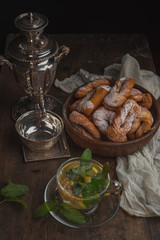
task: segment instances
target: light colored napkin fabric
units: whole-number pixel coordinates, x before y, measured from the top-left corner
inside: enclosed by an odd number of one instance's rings
[[[156,134],[153,138],[142,150],[130,155],[123,157],[117,157],[117,165],[116,169],[118,178],[123,186],[123,190],[121,196],[120,206],[127,212],[131,215],[146,217],[156,216],[160,216],[160,127]],[[147,89],[157,98],[160,96],[160,79],[157,75],[150,71],[145,70],[141,70],[138,63],[136,59],[127,54],[122,58],[122,62],[120,74],[120,77],[126,76],[127,77],[132,77],[135,79],[136,83]]]
[[[112,79],[112,77],[108,75],[104,74],[105,75],[99,75],[90,73],[83,69],[80,69],[78,72],[73,75],[69,76],[71,77],[66,78],[62,81],[60,81],[57,79],[55,79],[54,85],[57,87],[61,88],[64,91],[68,93],[70,93],[74,90],[82,85],[91,81],[93,81],[100,77],[103,77],[107,79]]]
[[[156,134],[150,142],[141,150],[133,154],[127,156],[121,157],[117,157],[117,163],[116,170],[119,181],[122,183],[123,188],[120,201],[120,207],[124,210],[131,215],[146,217],[156,216],[160,216],[160,127]],[[121,77],[131,77],[135,79],[136,83],[147,89],[157,98],[160,96],[160,77],[150,71],[140,69],[139,64],[135,58],[128,54],[122,57],[121,64],[115,63],[112,65],[106,67],[102,76],[108,79],[118,79]],[[61,88],[64,91],[70,93],[76,88],[85,83],[93,80],[101,76],[94,74],[92,74],[82,69],[80,69],[77,73],[68,78],[60,82],[57,78],[54,85]]]

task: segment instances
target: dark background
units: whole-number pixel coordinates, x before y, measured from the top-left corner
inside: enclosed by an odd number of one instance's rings
[[[6,35],[12,32],[18,32],[14,25],[14,19],[20,14],[26,12],[38,12],[44,14],[49,20],[49,24],[45,29],[45,33],[53,34],[64,33],[118,33],[116,34],[125,33],[141,33],[147,36],[154,60],[157,67],[160,63],[159,57],[160,55],[160,46],[159,48],[160,39],[159,35],[160,29],[160,8],[157,1],[138,1],[130,0],[126,1],[116,0],[104,0],[106,1],[98,0],[91,1],[77,0],[73,1],[61,0],[32,0],[20,1],[0,0],[0,53],[3,54],[4,50]]]

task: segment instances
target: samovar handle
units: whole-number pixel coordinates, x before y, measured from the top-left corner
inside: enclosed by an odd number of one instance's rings
[[[62,58],[63,56],[68,54],[70,50],[69,47],[68,47],[64,45],[60,46],[62,47],[59,47],[58,51],[59,55],[57,56],[55,56],[54,60],[55,58],[55,61],[59,62]]]
[[[13,69],[13,64],[8,60],[3,57],[5,56],[0,55],[0,65],[2,65],[7,64],[12,71]]]

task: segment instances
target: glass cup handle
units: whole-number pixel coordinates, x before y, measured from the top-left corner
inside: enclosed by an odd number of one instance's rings
[[[122,186],[120,182],[116,180],[115,180],[111,181],[111,182],[105,194],[104,195],[104,196],[108,196],[112,194],[115,194],[116,195],[120,193],[122,189]]]

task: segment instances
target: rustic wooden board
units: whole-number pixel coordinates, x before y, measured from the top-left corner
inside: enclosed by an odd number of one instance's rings
[[[7,184],[9,177],[15,182],[28,185],[30,191],[23,197],[28,203],[28,209],[26,210],[22,207],[16,204],[6,203],[0,206],[0,236],[1,240],[15,239],[18,240],[37,240],[41,239],[46,240],[59,240],[63,239],[67,240],[74,239],[78,240],[85,239],[89,240],[93,239],[98,240],[104,240],[108,239],[113,240],[121,239],[126,240],[160,240],[160,217],[148,218],[136,217],[130,216],[121,209],[112,220],[100,227],[90,230],[73,229],[65,226],[58,222],[49,215],[45,217],[37,219],[33,219],[33,213],[37,206],[43,202],[43,196],[45,187],[50,178],[55,174],[58,167],[67,158],[61,158],[44,161],[25,163],[24,161],[22,148],[20,140],[14,128],[14,122],[11,116],[11,111],[12,107],[20,97],[24,96],[24,92],[18,85],[11,71],[4,65],[0,75],[0,187]],[[58,67],[56,77],[61,80],[75,73],[81,68],[93,73],[102,74],[105,66],[114,63],[119,63],[123,55],[128,53],[135,57],[139,62],[141,68],[149,70],[155,71],[151,53],[149,48],[147,38],[143,35],[113,35],[95,35],[91,34],[83,35],[69,34],[65,35],[49,35],[61,45],[65,45],[70,47],[70,52],[68,56],[63,58]],[[67,140],[72,157],[81,155],[82,149],[74,144],[67,134]],[[63,102],[66,100],[67,94],[52,86],[50,93]],[[116,179],[115,167],[117,161],[113,158],[109,158],[111,169],[111,177]],[[106,159],[96,156],[93,157],[103,163]]]

